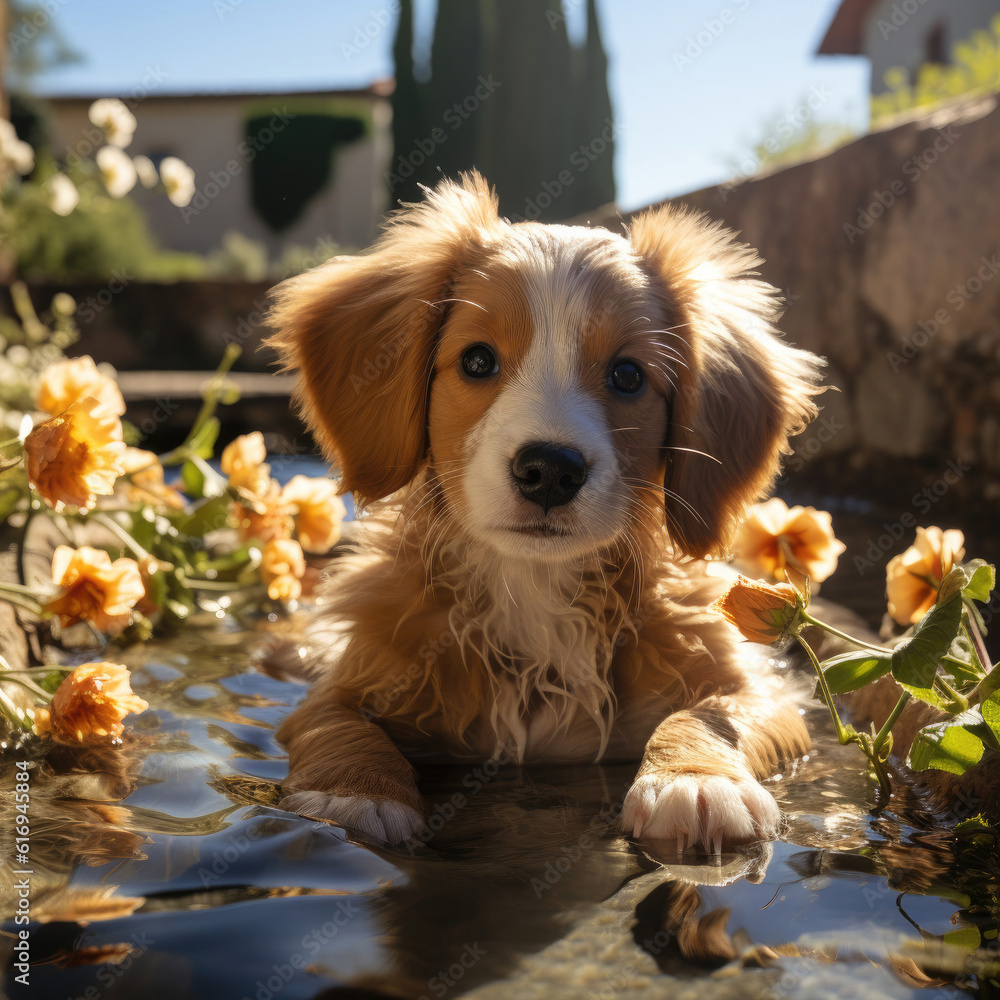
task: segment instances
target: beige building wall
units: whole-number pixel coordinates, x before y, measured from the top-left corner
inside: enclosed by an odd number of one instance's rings
[[[383,177],[391,157],[391,111],[387,97],[373,89],[367,91],[274,95],[206,95],[154,96],[128,103],[139,124],[128,152],[133,155],[145,154],[156,162],[166,154],[179,157],[195,170],[196,195],[186,209],[172,205],[161,191],[146,192],[139,184],[130,196],[145,210],[154,233],[165,248],[206,254],[218,248],[225,233],[234,230],[263,243],[273,261],[290,245],[311,247],[332,242],[358,249],[370,243],[389,201]],[[298,101],[308,98],[334,98],[371,115],[372,127],[368,135],[335,149],[331,181],[306,207],[299,219],[287,229],[277,234],[257,214],[251,203],[251,169],[255,151],[246,141],[245,119],[251,111],[255,117],[271,107],[275,132],[281,129]],[[92,97],[52,98],[54,152],[59,159],[93,156],[101,135],[86,116]],[[257,136],[259,144],[269,140],[266,131]]]

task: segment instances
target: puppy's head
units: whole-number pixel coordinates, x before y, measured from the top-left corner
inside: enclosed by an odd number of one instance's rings
[[[489,550],[511,557],[558,560],[603,550],[663,517],[680,550],[698,557],[724,548],[744,508],[768,489],[789,436],[813,417],[819,359],[781,343],[772,325],[778,311],[773,289],[750,275],[758,260],[721,228],[674,207],[655,210],[635,220],[629,240],[603,230],[524,223],[512,225],[498,217],[495,197],[477,174],[458,184],[444,181],[425,201],[396,215],[370,254],[336,259],[279,287],[271,319],[275,343],[290,367],[299,368],[302,411],[327,454],[340,466],[342,487],[362,503],[390,495],[426,469],[455,525]]]

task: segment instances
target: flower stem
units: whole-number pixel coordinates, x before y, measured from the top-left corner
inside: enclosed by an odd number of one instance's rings
[[[37,615],[43,615],[44,609],[33,589],[17,584],[0,581],[0,597],[12,604]]]
[[[955,714],[966,711],[969,707],[969,700],[955,689],[941,676],[937,675],[934,679],[934,683],[958,706],[958,710]]]
[[[155,563],[162,569],[172,569],[172,565],[156,558],[152,555],[129,533],[123,528],[111,517],[101,512],[96,512],[88,516],[112,532],[122,543],[128,549],[132,552],[141,563],[146,564],[151,561]]]
[[[874,645],[858,639],[822,621],[811,616],[805,611],[801,611],[802,620],[827,632],[839,638],[846,640],[856,646],[876,652],[885,653],[891,653],[892,650],[879,646]]]
[[[806,652],[816,672],[823,698],[830,712],[837,731],[838,740],[841,745],[851,742],[855,735],[853,728],[845,726],[840,719],[831,693],[821,665],[810,645],[802,638],[801,634],[797,634],[795,638]]]
[[[876,754],[880,753],[881,748],[911,697],[909,692],[903,691],[896,705],[875,737],[874,742],[874,747]]]

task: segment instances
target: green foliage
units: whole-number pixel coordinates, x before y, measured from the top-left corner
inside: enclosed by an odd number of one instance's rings
[[[253,154],[251,161],[251,201],[258,214],[271,229],[279,232],[286,229],[299,219],[311,200],[327,186],[333,174],[337,149],[355,141],[370,131],[370,114],[367,110],[340,102],[294,101],[290,107],[283,105],[278,116],[273,107],[247,116],[245,127],[245,143]]]
[[[761,128],[759,139],[755,140],[745,154],[728,158],[728,167],[737,179],[744,179],[760,173],[821,156],[853,140],[855,136],[853,129],[844,123],[817,120],[810,116],[800,123],[795,112],[778,111],[766,120]],[[802,107],[807,107],[804,101]]]
[[[1000,90],[1000,13],[992,19],[989,30],[978,29],[966,40],[956,45],[952,53],[953,63],[948,65],[923,64],[916,73],[916,81],[911,84],[904,68],[895,66],[885,72],[883,79],[889,89],[887,93],[873,95],[871,99],[871,120],[874,126],[893,115],[916,108],[927,107],[962,96]]]
[[[393,98],[394,156],[386,179],[393,202],[418,200],[421,187],[477,167],[496,187],[504,215],[550,221],[565,219],[614,200],[613,164],[615,131],[607,81],[607,65],[594,0],[587,1],[587,40],[581,48],[570,45],[561,0],[544,5],[531,0],[439,0],[431,51],[429,80],[419,80],[412,65],[413,15],[411,2],[402,3],[394,47],[397,85]]]
[[[202,277],[205,263],[198,255],[160,250],[152,238],[142,211],[131,198],[114,199],[105,192],[91,164],[85,164],[70,174],[80,195],[79,203],[71,214],[64,217],[52,212],[44,183],[55,171],[51,164],[42,162],[30,181],[11,186],[5,205],[3,226],[7,233],[7,244],[16,259],[18,273],[23,277],[108,279],[114,272],[133,274],[137,279],[166,281]]]

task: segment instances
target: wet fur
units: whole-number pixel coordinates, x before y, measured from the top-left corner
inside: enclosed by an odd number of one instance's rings
[[[771,682],[747,669],[733,631],[706,607],[724,584],[699,559],[725,550],[745,507],[769,488],[788,440],[814,416],[818,358],[782,344],[773,326],[778,310],[774,290],[752,275],[758,259],[717,224],[670,206],[636,219],[628,241],[603,231],[503,221],[487,184],[474,174],[429,192],[425,201],[395,215],[371,253],[332,261],[279,287],[272,316],[273,343],[300,376],[299,401],[308,424],[340,471],[341,487],[369,509],[363,551],[341,562],[312,644],[322,665],[320,680],[278,731],[291,756],[284,804],[395,843],[419,830],[423,813],[414,769],[403,751],[479,761],[642,760],[622,816],[627,832],[710,848],[776,833],[778,806],[758,782],[809,746],[801,717]],[[589,459],[588,483],[570,503],[539,514],[516,495],[508,467],[513,448],[536,439],[573,443]],[[463,379],[458,368],[463,347],[480,341],[492,344],[503,361],[500,374],[488,380]],[[614,359],[626,356],[640,363],[648,383],[634,399],[609,392],[605,371]]]

